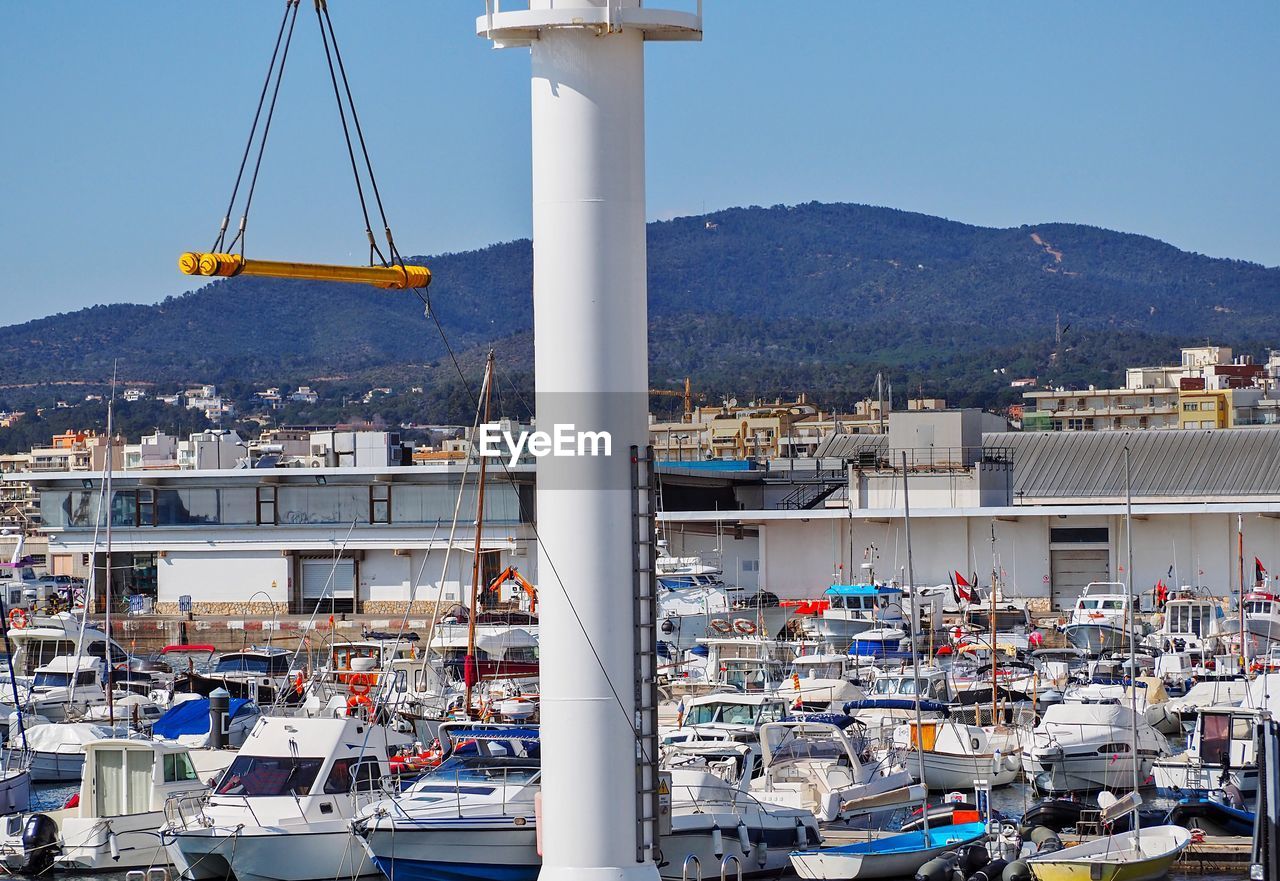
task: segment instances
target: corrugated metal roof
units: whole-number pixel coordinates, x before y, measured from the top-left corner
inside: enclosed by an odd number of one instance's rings
[[[1137,497],[1207,498],[1211,497],[1280,496],[1280,429],[1246,428],[1210,430],[1161,429],[1134,431],[989,433],[983,435],[983,445],[1012,449],[1015,494],[1031,498],[1122,498],[1125,494],[1124,449],[1130,448],[1132,496]]]
[[[880,434],[827,434],[819,443],[813,455],[818,458],[855,459],[860,451],[867,450],[881,451],[887,447],[888,436]]]

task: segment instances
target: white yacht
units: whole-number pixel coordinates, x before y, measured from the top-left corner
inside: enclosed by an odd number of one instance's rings
[[[61,722],[86,715],[91,708],[106,705],[106,693],[101,677],[102,666],[99,660],[86,656],[65,655],[53,658],[37,668],[22,699],[24,712],[41,716],[52,722]]]
[[[1266,654],[1270,651],[1273,645],[1280,645],[1280,598],[1269,590],[1258,590],[1245,595],[1243,602],[1245,626],[1250,638],[1250,656],[1254,657]]]
[[[663,731],[664,741],[671,742],[699,739],[715,739],[748,735],[753,737],[762,725],[786,719],[788,715],[789,700],[773,694],[724,692],[682,698],[676,726]]]
[[[1038,788],[1046,793],[1131,788],[1136,760],[1139,779],[1146,779],[1155,761],[1172,754],[1167,740],[1140,716],[1135,722],[1131,708],[1113,703],[1059,704],[1048,707],[1040,723],[1023,742],[1023,768],[1028,777],[1034,779]],[[1137,756],[1132,751],[1132,727],[1137,724]]]
[[[170,858],[185,878],[201,881],[221,881],[233,873],[239,881],[316,881],[376,874],[377,870],[349,829],[349,822],[361,808],[381,798],[380,780],[390,773],[389,756],[411,740],[386,728],[353,717],[338,719],[263,716],[206,798],[173,800],[168,808],[164,831]]]
[[[1203,659],[1210,658],[1220,653],[1222,646],[1221,639],[1225,617],[1221,603],[1213,598],[1196,594],[1189,588],[1183,588],[1167,601],[1162,612],[1162,621],[1158,628],[1143,639],[1143,644],[1167,654],[1185,652]]]
[[[910,774],[901,764],[891,759],[864,763],[859,748],[838,725],[814,721],[783,721],[764,724],[759,732],[764,761],[763,773],[750,782],[750,794],[764,802],[811,811],[822,823],[845,819],[856,814],[921,800],[926,792],[922,786],[912,784]]]
[[[106,738],[130,736],[130,728],[124,724],[115,726],[93,723],[52,723],[45,721],[39,724],[28,724],[24,740],[21,734],[14,731],[5,750],[6,761],[17,764],[25,757],[32,781],[37,783],[74,781],[81,779],[85,762],[84,747],[87,743]]]

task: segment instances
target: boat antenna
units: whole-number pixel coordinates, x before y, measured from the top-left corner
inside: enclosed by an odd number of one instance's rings
[[[1247,678],[1248,674],[1249,662],[1249,651],[1246,624],[1245,602],[1246,584],[1244,565],[1243,534],[1243,513],[1237,513],[1237,538],[1239,585],[1239,623],[1241,668]]]
[[[915,729],[916,749],[921,786],[924,790],[922,805],[923,831],[923,838],[926,843],[929,839],[928,794],[923,756],[924,748],[920,702],[921,691],[916,637],[919,627],[919,614],[917,605],[913,596],[910,602],[909,620],[912,627],[912,631],[910,643],[914,686]],[[908,492],[908,477],[907,454],[904,450],[902,456],[903,472],[904,516],[908,583],[914,585],[914,578],[910,524],[910,512]]]
[[[1134,805],[1132,828],[1135,832],[1133,837],[1136,849],[1141,852],[1141,844],[1138,790],[1140,786],[1140,759],[1138,751],[1137,718],[1137,674],[1135,622],[1135,606],[1133,590],[1133,565],[1132,498],[1130,446],[1126,443],[1124,450],[1126,508],[1125,518],[1126,550],[1126,592],[1127,596],[1126,611],[1129,640],[1129,684],[1131,719],[1131,752],[1133,763],[1133,779]]]

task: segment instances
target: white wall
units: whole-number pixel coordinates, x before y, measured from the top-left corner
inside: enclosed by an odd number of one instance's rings
[[[280,551],[238,551],[232,554],[214,550],[168,551],[165,557],[157,559],[158,602],[177,603],[180,596],[189,594],[195,603],[248,602],[251,595],[260,590],[270,596],[272,602],[287,604],[289,595],[290,577],[289,558],[282,555]],[[255,602],[267,602],[266,597],[258,597]]]
[[[895,578],[906,565],[906,549],[902,518],[861,518],[846,519],[775,520],[761,527],[762,586],[785,598],[814,598],[844,572],[844,580],[861,580],[866,575],[859,567],[868,548],[874,546],[872,557],[877,578]],[[1206,585],[1215,595],[1234,595],[1239,589],[1235,515],[1190,513],[1155,515],[1134,521],[1134,586],[1137,591],[1149,591],[1176,563],[1178,583]],[[1127,561],[1123,516],[1017,515],[1016,519],[995,520],[995,553],[1005,590],[1018,597],[1047,598],[1049,593],[1051,527],[1108,526],[1112,576],[1125,581]],[[976,569],[982,584],[988,584],[993,565],[990,517],[930,517],[924,513],[911,519],[916,582],[924,584],[947,583],[949,574],[958,568],[967,577]],[[1246,583],[1252,585],[1254,556],[1258,556],[1273,575],[1280,574],[1280,519],[1247,513],[1244,518]]]

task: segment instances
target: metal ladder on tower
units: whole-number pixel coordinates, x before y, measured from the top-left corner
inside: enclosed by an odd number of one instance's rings
[[[632,472],[633,580],[635,673],[635,714],[634,719],[636,747],[636,859],[638,863],[650,858],[658,862],[659,822],[657,643],[658,623],[657,616],[656,543],[656,496],[653,447],[631,446],[630,454]]]

